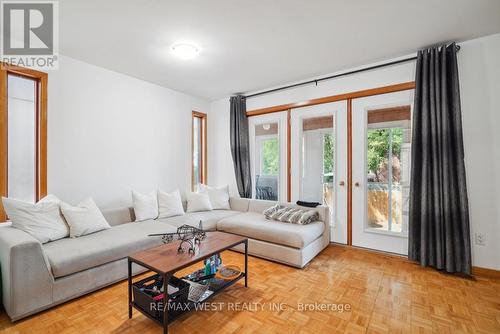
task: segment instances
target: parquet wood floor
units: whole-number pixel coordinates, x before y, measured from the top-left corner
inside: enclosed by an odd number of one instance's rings
[[[219,311],[195,311],[181,317],[169,327],[170,333],[176,334],[215,333],[438,333],[500,333],[500,280],[481,278],[473,280],[442,274],[431,269],[424,269],[401,258],[341,246],[329,246],[304,269],[300,270],[253,257],[249,257],[249,288],[245,288],[241,281],[211,300],[226,303],[226,307]],[[22,333],[142,333],[161,333],[161,327],[135,310],[132,320],[127,319],[127,286],[125,281],[109,287],[12,324],[4,313],[0,313],[0,332],[5,334]],[[350,304],[351,311],[299,311],[299,303]],[[245,307],[233,303],[233,309],[228,309],[228,304],[242,301],[253,303],[286,303],[286,310],[274,310],[236,309]],[[223,254],[223,262],[241,264],[244,257],[240,254],[228,251]]]

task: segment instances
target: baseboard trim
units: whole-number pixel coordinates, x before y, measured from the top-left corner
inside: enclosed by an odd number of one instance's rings
[[[472,275],[474,276],[487,278],[500,279],[500,270],[493,269],[474,266],[472,268]],[[399,254],[392,253],[366,248],[349,245],[334,242],[330,242],[331,245],[339,246],[352,249],[356,249],[374,253],[378,253],[384,255],[396,257],[410,262],[406,256]]]
[[[474,276],[477,276],[489,278],[500,279],[500,270],[485,268],[473,266],[472,268],[472,272]]]
[[[340,243],[334,242],[330,242],[331,245],[333,245],[347,248],[365,251],[372,253],[377,253],[382,255],[395,257],[401,259],[408,260],[407,256],[401,254],[383,251],[369,248],[362,247]]]

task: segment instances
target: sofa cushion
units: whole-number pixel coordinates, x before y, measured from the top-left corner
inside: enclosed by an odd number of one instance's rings
[[[147,194],[142,194],[132,190],[132,196],[134,211],[136,219],[136,222],[143,221],[151,219],[156,219],[158,216],[158,204],[157,195],[156,191],[152,191],[151,193]]]
[[[261,213],[265,210],[277,204],[277,202],[276,201],[264,200],[250,200],[248,211],[251,212]]]
[[[158,219],[158,223],[159,222],[171,225],[177,228],[185,224],[196,227],[200,227],[199,226],[200,219],[203,223],[203,230],[216,230],[217,222],[224,218],[230,217],[242,213],[238,211],[224,210],[213,210],[211,211],[189,212],[184,215],[180,216]]]
[[[248,211],[249,205],[251,200],[246,198],[232,197],[230,197],[230,204],[231,210],[236,211],[246,212]]]
[[[316,222],[306,225],[300,225],[266,220],[263,214],[255,212],[247,212],[220,220],[217,224],[217,230],[240,235],[259,240],[283,245],[300,249],[308,245],[322,235],[325,227],[324,222]]]
[[[74,239],[68,238],[62,239],[43,245],[44,250],[51,266],[54,277],[61,277],[110,262],[124,258],[132,253],[163,244],[160,237],[148,237],[148,234],[159,233],[175,232],[177,228],[163,224],[158,224],[158,222],[151,220],[146,221],[136,222],[114,226],[108,229]]]
[[[106,209],[101,211],[107,222],[112,226],[128,223],[135,221],[135,215],[133,207],[120,207],[118,208]]]
[[[69,234],[69,229],[63,217],[60,212],[60,200],[53,195],[48,195],[35,204],[11,198],[2,197],[3,206],[12,223],[12,227],[19,229],[31,235],[42,243],[45,243],[67,237]]]
[[[70,234],[70,238],[74,238],[89,234],[91,234],[111,227],[91,197],[90,197],[85,200],[76,206],[73,206],[63,202],[61,202],[61,211],[63,214],[69,227]]]

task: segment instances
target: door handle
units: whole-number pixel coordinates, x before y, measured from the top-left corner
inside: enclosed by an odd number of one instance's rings
[[[355,182],[355,184],[353,184],[357,187],[360,187],[360,183],[359,182]]]
[[[345,184],[345,182],[344,181],[340,181],[339,184],[339,186],[344,186]]]

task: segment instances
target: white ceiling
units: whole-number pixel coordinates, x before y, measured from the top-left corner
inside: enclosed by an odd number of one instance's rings
[[[420,48],[446,41],[460,41],[500,32],[500,0],[494,0],[288,0],[167,0],[61,0],[60,5],[60,50],[62,54],[183,92],[213,100],[238,92],[250,92],[294,81],[411,53]],[[185,61],[175,58],[170,51],[170,45],[180,41],[193,42],[202,49],[195,60]]]

